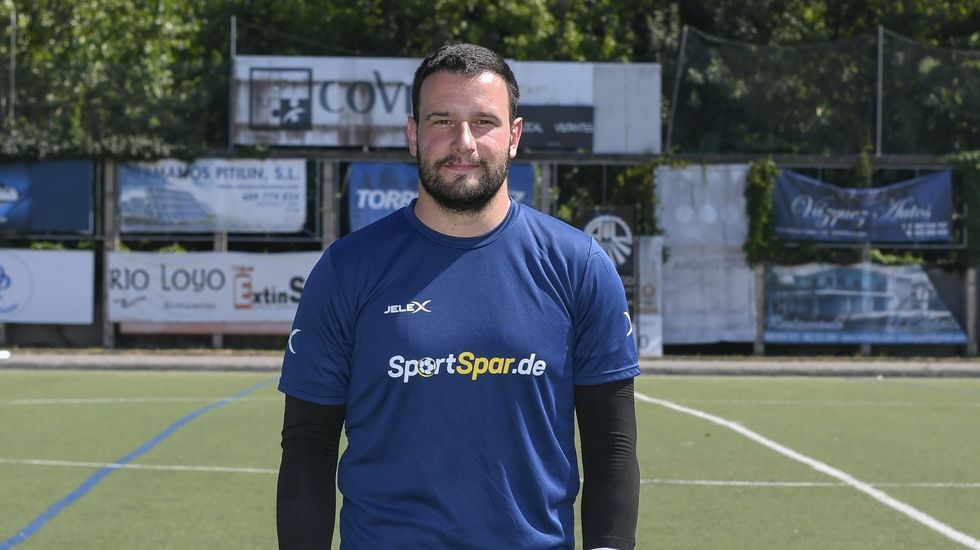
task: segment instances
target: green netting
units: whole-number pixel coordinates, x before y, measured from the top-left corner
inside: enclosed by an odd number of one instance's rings
[[[854,154],[878,147],[878,119],[879,37],[872,34],[829,43],[791,46],[766,46],[727,41],[690,28],[682,57],[683,68],[670,132],[672,145],[683,153],[727,153]],[[980,52],[927,47],[885,30],[881,43],[881,153],[897,155],[938,155],[980,148]],[[672,94],[675,75],[667,74],[665,94]]]
[[[835,43],[794,46],[761,46],[722,40],[690,29],[683,54],[683,71],[673,117],[672,143],[685,153],[792,153],[847,154],[859,151],[873,139],[876,46],[874,38],[861,36]]]
[[[944,154],[980,148],[980,51],[952,50],[928,47],[887,31],[883,41],[882,154]]]

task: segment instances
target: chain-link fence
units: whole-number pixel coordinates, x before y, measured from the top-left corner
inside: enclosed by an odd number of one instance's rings
[[[666,74],[664,94],[671,99],[665,142],[668,147],[684,153],[769,153],[847,155],[866,150],[889,155],[939,155],[980,148],[980,51],[952,50],[928,47],[881,28],[877,35],[864,35],[829,43],[788,46],[757,45],[728,41],[686,26],[673,74]]]

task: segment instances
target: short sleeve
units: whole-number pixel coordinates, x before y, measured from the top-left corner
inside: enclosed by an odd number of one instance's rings
[[[630,316],[623,284],[612,262],[594,239],[582,282],[576,296],[574,340],[574,384],[579,385],[593,385],[633,378],[639,374],[637,354]]]
[[[350,372],[351,328],[352,318],[346,296],[338,278],[328,249],[321,257],[310,273],[302,292],[285,351],[279,388],[284,393],[302,400],[325,405],[338,405],[346,402]]]

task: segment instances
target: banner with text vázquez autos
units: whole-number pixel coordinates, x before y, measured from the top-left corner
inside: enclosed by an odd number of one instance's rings
[[[168,253],[113,252],[108,254],[109,270],[109,319],[114,322],[136,321],[159,322],[287,322],[292,320],[307,276],[320,256],[320,252],[279,253],[271,254],[230,252]]]

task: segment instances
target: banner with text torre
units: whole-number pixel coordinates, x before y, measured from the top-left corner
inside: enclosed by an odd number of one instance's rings
[[[234,56],[231,92],[232,137],[236,144],[310,147],[407,147],[406,122],[412,111],[411,83],[420,59],[410,58],[259,56]],[[595,153],[630,154],[654,154],[661,151],[661,65],[653,63],[611,63],[531,61],[509,61],[521,91],[518,115],[523,117],[528,141],[519,143],[522,148],[541,150],[588,150]]]
[[[162,322],[291,322],[308,274],[320,256],[320,252],[279,253],[269,254],[232,252],[168,253],[110,252],[108,256],[109,272],[109,319],[114,322],[135,321]]]
[[[208,158],[189,163],[171,159],[152,162],[124,163],[119,166],[119,209],[122,232],[214,232],[289,233],[302,231],[306,220],[306,168],[304,159],[228,159]]]
[[[93,319],[94,291],[94,255],[92,251],[0,249],[0,323],[79,324],[91,324]]]
[[[839,187],[783,169],[776,182],[773,192],[774,230],[778,235],[791,240],[898,242],[947,242],[951,241],[952,195],[951,171],[945,170],[887,186],[860,189]]]
[[[349,217],[351,231],[359,229],[409,204],[417,195],[419,177],[416,164],[406,163],[351,163],[347,173]],[[517,200],[529,206],[533,206],[534,196],[534,172],[532,164],[511,164],[508,178],[509,194]]]

